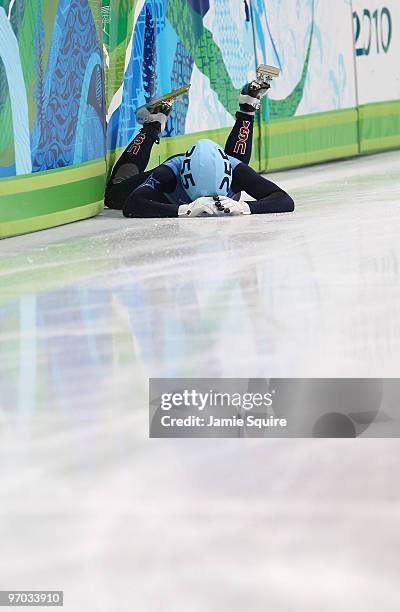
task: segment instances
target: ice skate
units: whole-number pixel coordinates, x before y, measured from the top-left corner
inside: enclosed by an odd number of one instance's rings
[[[254,114],[256,110],[258,110],[261,104],[261,98],[266,95],[269,89],[272,79],[278,77],[280,73],[280,68],[262,64],[258,66],[256,79],[246,84],[242,90],[239,99],[240,110],[248,114]]]
[[[165,125],[172,108],[175,99],[187,92],[190,88],[190,84],[189,84],[172,91],[157,98],[146,104],[139,107],[136,112],[136,118],[138,123],[143,125],[145,123],[160,122],[162,130],[165,129]]]

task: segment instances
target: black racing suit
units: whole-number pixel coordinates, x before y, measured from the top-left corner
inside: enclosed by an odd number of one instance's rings
[[[105,196],[105,205],[110,208],[122,210],[126,217],[177,217],[179,205],[171,203],[165,195],[174,191],[178,181],[171,168],[162,164],[152,170],[146,171],[152,148],[159,136],[159,123],[147,123],[127,147],[115,165],[107,185]],[[293,199],[275,184],[257,173],[248,165],[251,155],[254,117],[237,111],[235,123],[228,137],[225,147],[225,153],[241,161],[233,171],[231,189],[236,193],[244,191],[256,200],[248,202],[252,214],[291,212],[295,209]],[[143,185],[151,175],[154,180],[151,187]]]

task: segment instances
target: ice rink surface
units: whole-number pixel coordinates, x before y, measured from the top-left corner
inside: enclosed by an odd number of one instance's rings
[[[148,440],[147,386],[149,377],[400,377],[400,151],[269,175],[293,196],[297,206],[294,214],[232,218],[127,220],[111,210],[94,219],[0,242],[0,430],[2,589],[64,589],[67,612],[167,612],[318,611],[399,611],[398,570],[400,492],[396,482],[400,464],[400,445],[396,439],[322,440]],[[387,422],[372,424],[368,435],[399,435],[395,404]]]

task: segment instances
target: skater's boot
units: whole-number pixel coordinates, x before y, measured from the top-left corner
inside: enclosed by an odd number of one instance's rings
[[[139,107],[136,112],[136,118],[139,124],[153,124],[158,128],[160,133],[165,130],[166,123],[171,112],[175,99],[189,90],[190,85],[186,85],[186,86],[179,88],[151,101],[151,102]]]
[[[256,111],[260,108],[261,102],[261,98],[267,94],[270,87],[270,83],[274,77],[279,76],[280,71],[278,68],[266,65],[260,65],[257,69],[257,75],[256,79],[246,84],[243,88],[239,97],[239,105],[241,112],[251,115],[254,115]]]

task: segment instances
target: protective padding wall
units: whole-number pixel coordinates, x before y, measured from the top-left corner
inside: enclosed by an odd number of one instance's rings
[[[102,209],[105,174],[105,115],[101,12],[100,2],[96,0],[1,0],[0,5],[0,237],[49,227],[95,215]]]
[[[307,164],[396,147],[400,145],[400,31],[400,4],[398,0],[256,0],[137,0],[137,2],[103,1],[103,28],[106,53],[107,145],[110,165],[136,132],[135,108],[154,97],[191,81],[191,91],[176,103],[160,146],[155,148],[152,163],[157,163],[167,156],[181,151],[200,134],[217,140],[222,144],[233,122],[240,89],[247,80],[254,77],[256,64],[267,63],[281,67],[282,75],[273,85],[268,100],[264,102],[256,130],[252,163],[257,170],[267,170]]]
[[[160,144],[153,149],[151,166],[184,149],[194,140],[206,136],[223,144],[235,117],[241,85],[254,77],[257,64],[266,63],[281,67],[281,77],[274,82],[268,98],[264,100],[256,125],[251,164],[259,171],[291,167],[392,148],[400,147],[400,4],[398,0],[183,0],[102,0],[17,0],[0,0],[0,236],[38,229],[90,216],[101,210],[107,160],[108,169],[139,129],[134,115],[137,106],[191,81],[191,91],[177,100]]]

